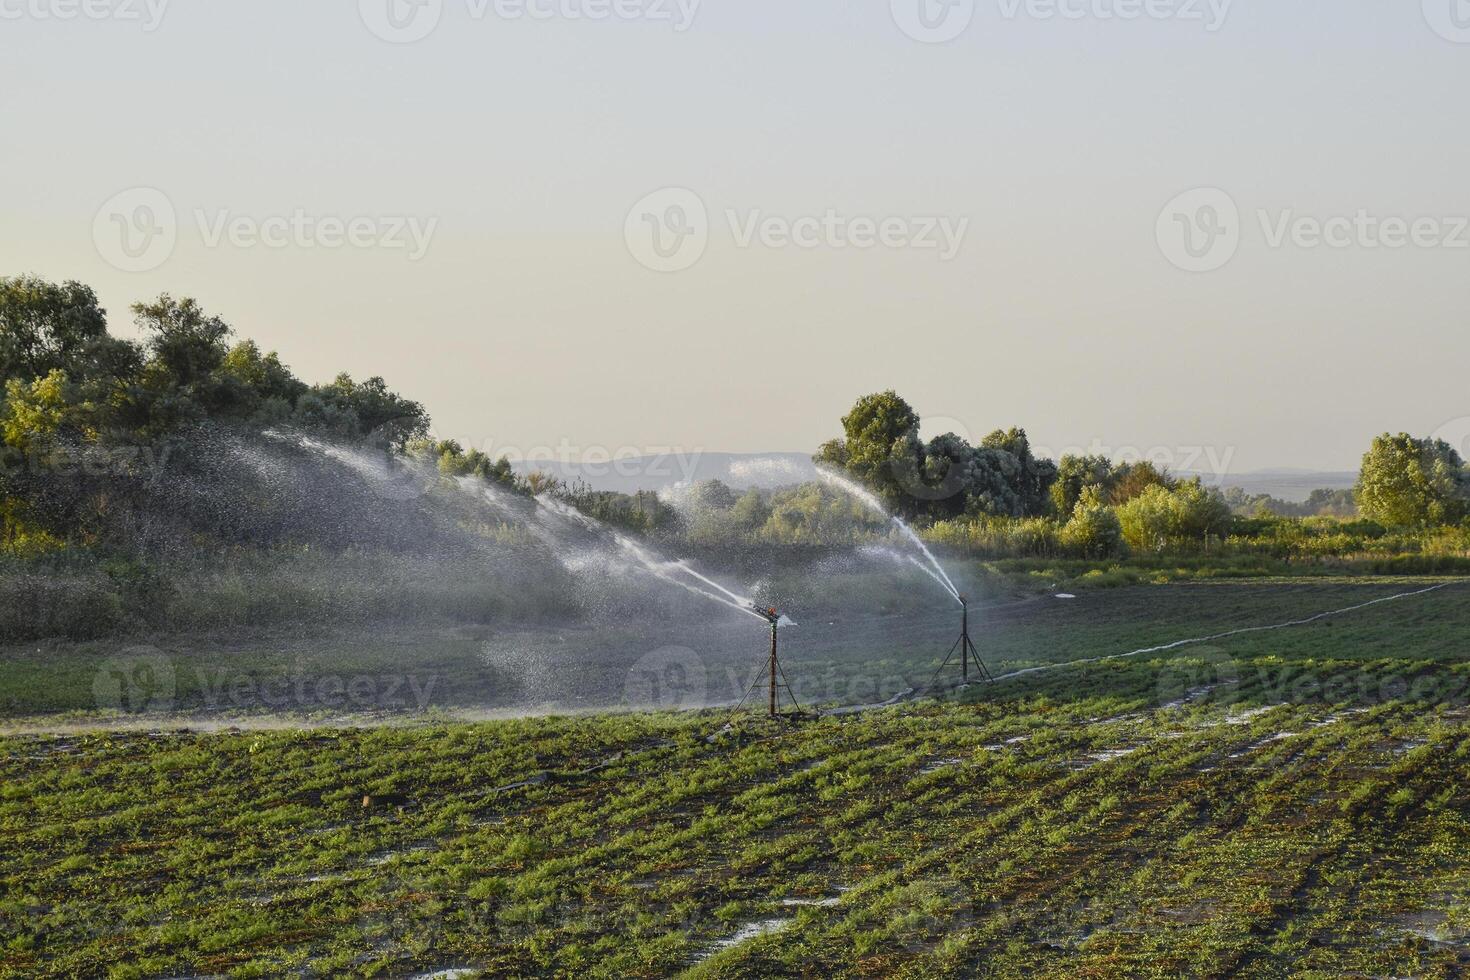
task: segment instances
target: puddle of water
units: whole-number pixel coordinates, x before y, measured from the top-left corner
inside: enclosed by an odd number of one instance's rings
[[[1297,732],[1282,731],[1266,737],[1252,744],[1240,752],[1229,755],[1229,759],[1239,759],[1250,753],[1276,742],[1295,737],[1301,734]]]
[[[1323,720],[1312,724],[1309,729],[1315,730],[1333,725],[1338,723],[1348,718],[1366,713],[1368,709],[1362,708],[1357,709],[1350,709],[1331,715]]]
[[[756,938],[777,933],[788,927],[794,921],[791,919],[774,918],[747,923],[731,936],[716,942],[711,952],[701,958],[701,962],[719,953]]]
[[[963,760],[959,758],[943,758],[930,763],[919,770],[920,775],[930,774],[946,768],[957,766],[962,764]]]
[[[1092,753],[1079,762],[1071,767],[1080,771],[1094,766],[1126,757],[1138,751],[1139,747],[1134,747],[1110,749]]]
[[[1280,706],[1270,705],[1255,708],[1232,714],[1224,720],[1223,724],[1234,725],[1247,725],[1256,718]]]

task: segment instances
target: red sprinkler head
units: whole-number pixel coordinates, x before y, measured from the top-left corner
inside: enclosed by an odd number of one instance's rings
[[[752,603],[749,607],[752,611],[775,626],[783,616],[775,607],[762,607],[756,604]]]

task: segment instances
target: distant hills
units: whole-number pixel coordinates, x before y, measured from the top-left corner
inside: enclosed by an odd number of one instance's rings
[[[630,493],[642,490],[663,490],[680,484],[718,479],[739,490],[750,487],[769,488],[795,484],[815,479],[816,473],[809,454],[796,452],[759,453],[673,452],[625,458],[614,462],[524,461],[513,464],[518,472],[546,471],[568,482],[584,481],[594,489]],[[1237,486],[1252,494],[1268,494],[1282,500],[1301,502],[1315,489],[1350,489],[1356,481],[1357,473],[1283,468],[1216,475],[1212,473],[1181,472],[1182,477],[1200,476],[1206,485],[1222,488]]]
[[[1185,476],[1200,476],[1205,485],[1221,488],[1240,487],[1250,494],[1268,494],[1278,499],[1293,502],[1304,502],[1313,490],[1322,489],[1340,490],[1352,488],[1357,482],[1358,472],[1317,471],[1289,468],[1230,473],[1222,477],[1215,474],[1186,472],[1179,474]]]

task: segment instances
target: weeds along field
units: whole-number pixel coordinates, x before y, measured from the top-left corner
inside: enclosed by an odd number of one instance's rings
[[[1051,669],[895,708],[785,723],[714,711],[329,730],[201,734],[172,730],[7,737],[0,742],[0,976],[519,976],[701,976],[1458,976],[1470,963],[1470,660],[1465,657],[1470,587],[1459,585],[1293,628],[1123,659]],[[1119,626],[1099,655],[1160,640]],[[1203,616],[1221,625],[1274,620],[1230,608]],[[1294,613],[1334,608],[1320,596]]]

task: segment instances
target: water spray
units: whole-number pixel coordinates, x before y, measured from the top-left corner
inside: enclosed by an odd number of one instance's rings
[[[898,516],[889,512],[875,495],[857,483],[826,468],[819,466],[817,472],[820,479],[841,489],[849,495],[894,525],[906,539],[918,549],[928,561],[927,566],[916,558],[910,558],[917,566],[937,582],[950,596],[963,605],[964,601],[959,592],[937,559],[914,530]]]
[[[961,605],[962,621],[960,637],[951,648],[935,675],[935,679],[949,666],[958,651],[963,683],[968,683],[972,657],[979,676],[988,683],[993,681],[993,677],[981,659],[969,633],[968,624],[968,600],[958,590],[937,559],[914,530],[897,515],[889,513],[876,496],[855,482],[819,466],[818,473],[822,480],[839,487],[869,508],[889,520],[927,559],[927,564],[912,554],[907,556],[908,560],[931,578]]]

